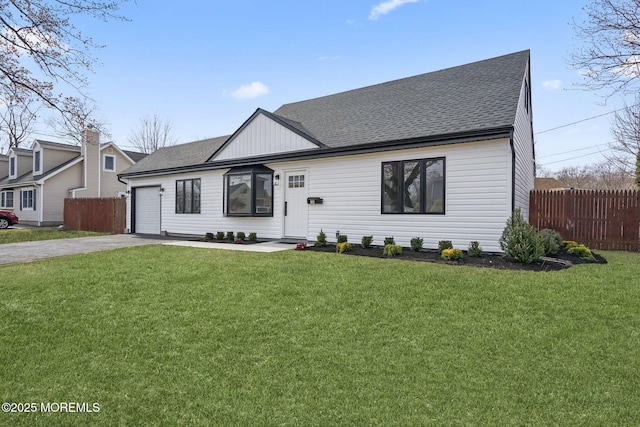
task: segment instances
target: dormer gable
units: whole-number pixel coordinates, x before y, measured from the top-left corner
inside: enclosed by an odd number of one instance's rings
[[[214,161],[245,158],[288,152],[317,149],[324,145],[316,140],[312,135],[308,134],[300,124],[285,119],[262,109],[257,109],[255,113],[232,135],[208,161]]]
[[[8,153],[9,161],[9,179],[15,179],[31,171],[32,169],[32,157],[33,155],[31,150],[18,148],[11,148]]]
[[[39,176],[49,171],[70,160],[80,156],[80,147],[75,145],[39,140],[35,140],[32,146],[32,168],[34,176]]]

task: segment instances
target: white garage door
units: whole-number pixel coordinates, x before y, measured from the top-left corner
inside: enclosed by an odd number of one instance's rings
[[[154,187],[135,188],[135,233],[148,234],[160,234],[161,230],[160,215],[161,200],[160,193],[160,186]]]

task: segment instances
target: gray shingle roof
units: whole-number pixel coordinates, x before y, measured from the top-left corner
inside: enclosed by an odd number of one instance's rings
[[[69,151],[81,152],[81,147],[76,145],[73,145],[65,143],[60,143],[42,140],[35,140],[41,147],[45,147],[64,150]]]
[[[530,55],[528,50],[495,58],[354,90],[314,99],[284,105],[273,113],[294,122],[301,123],[311,135],[329,147],[344,147],[360,144],[416,138],[495,128],[513,125],[522,83]]]
[[[212,138],[193,142],[160,148],[155,152],[141,160],[123,172],[124,174],[135,173],[145,171],[169,169],[195,165],[204,163],[228,138],[227,135],[222,137]]]
[[[147,153],[143,153],[132,151],[126,150],[122,150],[129,158],[135,162],[138,162],[144,158],[148,156],[148,154]]]
[[[523,81],[531,53],[527,50],[486,60],[309,100],[283,105],[272,114],[300,133],[307,135],[329,149],[342,149],[360,145],[408,140],[416,138],[444,137],[467,133],[487,131],[513,126]],[[171,169],[202,164],[224,144],[228,137],[222,137],[162,148],[125,171],[124,175],[142,172]]]

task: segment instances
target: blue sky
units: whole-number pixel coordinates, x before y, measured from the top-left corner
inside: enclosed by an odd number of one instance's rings
[[[86,20],[77,25],[105,47],[96,53],[102,62],[89,77],[91,83],[87,90],[98,105],[101,117],[108,123],[115,142],[126,149],[131,145],[126,141],[142,116],[155,114],[171,120],[174,134],[180,143],[233,133],[258,107],[273,111],[284,104],[450,67],[527,49],[531,50],[534,124],[535,136],[538,162],[551,169],[600,161],[610,139],[611,114],[548,132],[543,131],[607,113],[621,107],[622,99],[616,96],[607,99],[579,89],[574,83],[580,80],[578,72],[569,67],[568,60],[577,44],[571,22],[584,20],[583,8],[588,0],[488,1],[466,0],[232,1],[162,1],[138,0],[137,4],[126,4],[122,11],[131,21],[105,23]],[[47,132],[42,124],[37,129]]]

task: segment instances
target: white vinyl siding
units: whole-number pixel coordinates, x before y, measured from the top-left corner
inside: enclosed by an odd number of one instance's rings
[[[215,160],[220,160],[251,157],[255,156],[310,149],[317,149],[318,146],[285,127],[267,117],[263,114],[258,114],[216,157],[215,155]]]
[[[357,245],[363,235],[374,235],[374,244],[382,245],[385,236],[393,236],[398,244],[409,247],[412,237],[423,237],[425,248],[436,248],[439,240],[452,240],[455,247],[466,249],[470,241],[478,240],[485,251],[500,251],[498,241],[511,210],[511,150],[508,138],[496,140],[327,158],[295,162],[264,164],[281,177],[280,185],[274,187],[274,217],[225,217],[223,210],[224,175],[229,169],[176,174],[158,177],[132,179],[131,186],[162,185],[165,189],[164,199],[172,203],[162,203],[162,229],[172,233],[203,235],[207,232],[226,231],[256,232],[261,238],[282,238],[284,233],[283,200],[284,188],[287,184],[284,178],[287,171],[306,170],[305,184],[309,197],[322,197],[323,204],[309,205],[307,240],[314,241],[321,228],[325,231],[330,241],[335,241],[335,231],[348,235],[349,241]],[[393,215],[381,213],[381,164],[384,162],[436,157],[443,157],[446,161],[445,215]],[[175,213],[175,179],[201,178],[201,214],[187,217]]]
[[[526,92],[530,85],[526,83],[529,80],[528,71],[523,83],[518,106],[514,128],[514,148],[516,156],[516,168],[514,188],[515,208],[521,208],[524,218],[528,220],[529,204],[530,191],[534,188],[535,170],[534,147],[533,143],[531,106],[526,109],[526,102],[530,100],[530,96]]]

